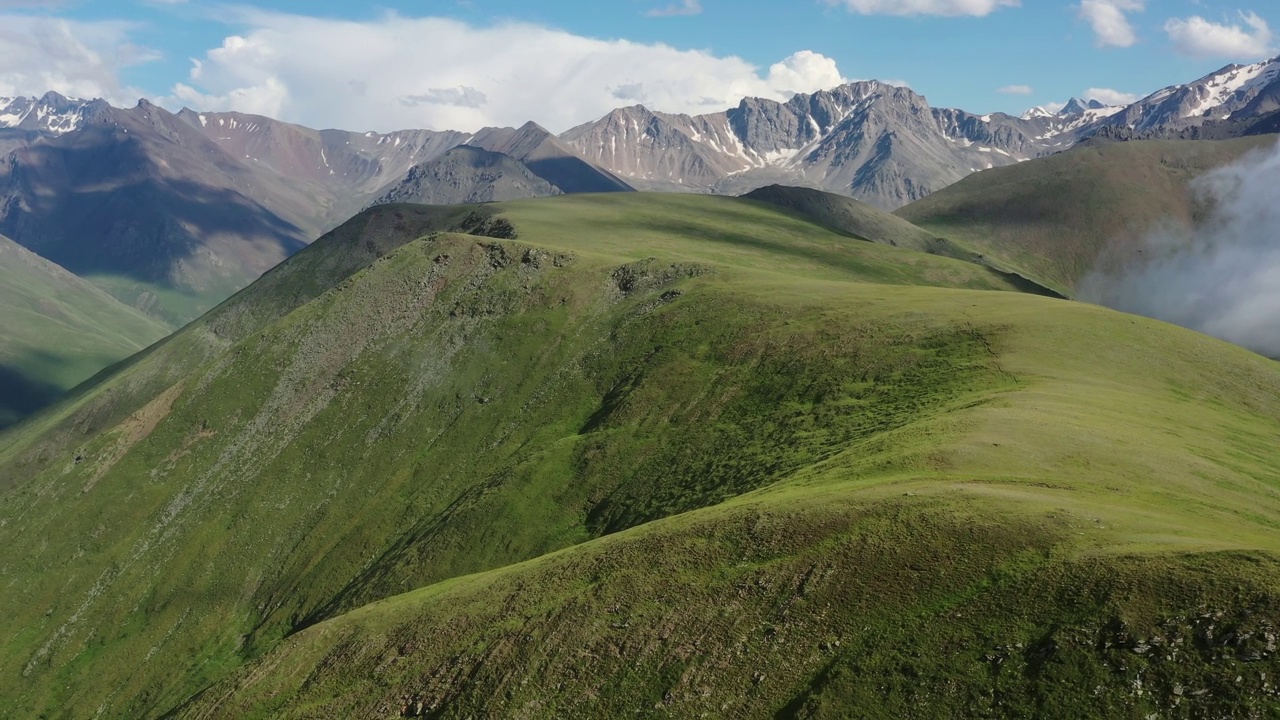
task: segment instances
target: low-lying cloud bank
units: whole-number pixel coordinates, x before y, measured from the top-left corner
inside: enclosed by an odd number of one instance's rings
[[[1192,184],[1198,200],[1212,208],[1209,218],[1194,229],[1153,233],[1146,241],[1139,258],[1118,270],[1096,271],[1083,279],[1078,293],[1082,300],[1174,323],[1241,345],[1267,356],[1280,358],[1280,144],[1270,151],[1251,154],[1235,164],[1211,172]]]

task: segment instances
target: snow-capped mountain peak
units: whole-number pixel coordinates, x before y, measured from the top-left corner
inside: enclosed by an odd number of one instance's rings
[[[1280,79],[1280,58],[1247,66],[1231,65],[1195,83],[1191,87],[1197,90],[1198,99],[1184,110],[1183,117],[1194,117],[1203,115],[1211,110],[1222,106],[1232,100],[1244,98]]]
[[[50,92],[38,98],[32,97],[0,98],[0,129],[21,129],[56,135],[72,132],[80,127],[91,110],[107,106],[103,100],[87,100],[65,97],[55,92]]]

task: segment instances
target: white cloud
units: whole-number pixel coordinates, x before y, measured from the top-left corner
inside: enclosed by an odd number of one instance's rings
[[[383,130],[411,127],[472,131],[486,125],[517,125],[532,119],[556,132],[600,116],[627,100],[670,112],[705,112],[732,107],[745,95],[781,99],[843,83],[834,61],[813,52],[799,52],[764,71],[741,59],[622,40],[598,40],[529,24],[511,23],[482,28],[444,18],[410,18],[392,14],[361,22],[242,10],[237,18],[249,31],[230,37],[193,64],[189,82],[175,86],[164,104],[259,113],[316,127]]]
[[[1180,53],[1197,57],[1224,57],[1238,59],[1255,59],[1270,55],[1276,51],[1272,45],[1273,34],[1266,20],[1252,12],[1241,12],[1239,17],[1242,24],[1217,24],[1198,16],[1171,19],[1165,24],[1164,29]]]
[[[1280,326],[1274,321],[1280,313],[1280,246],[1275,231],[1280,222],[1280,147],[1250,154],[1234,164],[1213,171],[1191,182],[1192,197],[1208,212],[1193,228],[1159,230],[1149,235],[1127,262],[1111,262],[1084,277],[1078,287],[1079,298],[1125,311],[1162,319],[1234,342],[1271,357],[1280,358]]]
[[[805,50],[796,53],[782,61],[771,66],[766,81],[775,96],[790,96],[795,94],[836,87],[847,82],[842,76],[834,60],[812,51]]]
[[[890,15],[985,16],[1003,7],[1020,7],[1020,0],[827,0],[828,4],[845,6],[851,11],[866,15]]]
[[[683,0],[680,2],[674,3],[663,8],[651,10],[646,14],[651,17],[684,16],[701,14],[703,10],[700,0]]]
[[[114,21],[81,22],[56,18],[0,14],[0,95],[39,95],[51,90],[68,96],[88,98],[102,97],[116,104],[131,104],[143,93],[122,85],[118,75],[120,69],[158,58],[154,52],[133,45],[128,38],[135,27],[129,23]]]
[[[1142,98],[1139,95],[1106,88],[1088,88],[1081,96],[1086,100],[1096,100],[1106,105],[1111,106],[1130,105]]]
[[[1079,9],[1080,16],[1090,24],[1095,34],[1096,44],[1101,47],[1129,47],[1137,43],[1137,35],[1126,13],[1140,12],[1145,9],[1144,0],[1082,0]]]
[[[997,92],[1004,94],[1023,95],[1029,95],[1034,93],[1034,89],[1028,85],[1010,85],[998,89]]]

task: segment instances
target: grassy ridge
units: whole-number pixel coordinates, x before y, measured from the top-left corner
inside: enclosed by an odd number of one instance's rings
[[[398,713],[407,706],[460,717],[477,712],[538,716],[643,713],[765,715],[792,711],[827,716],[1061,715],[1087,717],[1181,711],[1206,714],[1273,708],[1275,659],[1266,639],[1276,633],[1275,533],[1280,488],[1271,465],[1280,431],[1275,364],[1232,347],[1174,328],[1097,309],[1007,295],[895,289],[893,308],[883,307],[881,289],[816,288],[809,300],[846,297],[852,314],[878,327],[912,325],[936,312],[951,323],[979,316],[999,357],[965,395],[896,429],[859,440],[757,492],[711,508],[652,523],[530,563],[435,586],[373,605],[311,628],[206,693],[182,714],[197,717]],[[1151,366],[1151,356],[1178,359],[1165,368]],[[1105,378],[1089,371],[1101,361],[1109,370]],[[786,297],[776,285],[765,295]]]
[[[932,234],[888,212],[848,197],[809,188],[774,185],[752,191],[742,197],[787,209],[816,224],[869,241],[931,253],[952,256],[945,242],[941,242]]]
[[[1269,645],[1279,504],[1280,374],[1273,362],[1190,332],[1109,311],[991,289],[1008,287],[1000,276],[973,264],[852,240],[755,203],[708,197],[607,196],[510,203],[497,207],[522,233],[510,242],[446,233],[460,212],[389,206],[359,217],[155,350],[51,412],[0,438],[0,470],[19,483],[0,494],[0,576],[14,601],[0,624],[0,691],[19,715],[195,716],[496,715],[739,714],[969,714],[1205,712],[1271,702],[1260,673],[1280,670]],[[1206,611],[1219,635],[1241,640],[1172,661],[1150,644],[1199,643]]]
[[[974,249],[1000,265],[1070,297],[1075,283],[1109,253],[1132,247],[1163,223],[1191,225],[1198,211],[1188,188],[1190,181],[1247,153],[1274,145],[1275,135],[1226,141],[1150,141],[1090,144],[1042,160],[980,172],[898,211],[897,215],[932,233]]]
[[[0,339],[0,427],[5,427],[55,400],[63,392],[111,364],[138,351],[167,334],[167,327],[120,302],[61,268],[38,257],[0,235]]]
[[[591,203],[546,211],[534,203],[507,208],[526,235],[552,238],[560,247],[535,248],[447,235],[395,249],[407,240],[446,226],[467,211],[381,207],[323,240],[125,369],[6,437],[4,474],[21,484],[0,501],[4,519],[28,518],[0,530],[12,544],[2,571],[23,586],[18,614],[30,640],[7,645],[3,666],[44,680],[13,690],[31,712],[106,701],[116,713],[148,715],[167,708],[297,628],[404,589],[525,559],[636,523],[712,503],[776,479],[855,437],[894,427],[949,396],[898,392],[878,378],[939,373],[981,350],[975,338],[935,328],[936,348],[915,346],[921,335],[885,330],[887,342],[846,363],[831,364],[819,325],[755,337],[751,331],[789,322],[745,290],[684,303],[681,283],[708,283],[721,271],[694,259],[765,268],[772,248],[792,239],[796,253],[762,275],[767,279],[788,268],[850,279],[971,282],[997,288],[1002,280],[972,266],[850,240],[746,203],[657,199],[595,211]],[[640,243],[679,245],[666,224],[676,220],[691,231],[679,262],[640,260],[656,249]],[[695,396],[710,404],[683,423],[673,422]],[[807,374],[784,370],[805,347]],[[678,478],[706,472],[702,486],[683,487]],[[581,212],[584,232],[564,221],[564,213]],[[764,434],[748,453],[740,442]],[[952,359],[945,348],[970,348]]]

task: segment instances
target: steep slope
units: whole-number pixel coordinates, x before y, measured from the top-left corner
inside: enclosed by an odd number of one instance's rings
[[[871,391],[861,401],[879,409],[862,426],[838,429],[839,407],[814,427],[778,428],[757,454],[717,467],[705,467],[699,447],[737,447],[739,434],[766,427],[751,417],[771,382],[740,398],[736,388],[753,386],[754,363],[741,364],[709,390],[722,398],[698,416],[730,425],[671,425],[664,417],[738,351],[736,321],[709,335],[734,298],[694,303],[673,319],[660,308],[679,308],[683,285],[713,272],[699,258],[731,267],[765,266],[807,277],[1002,287],[1001,279],[969,265],[849,240],[756,205],[728,199],[616,195],[502,206],[536,246],[449,235],[406,245],[345,281],[325,268],[337,253],[356,252],[371,262],[369,226],[406,241],[447,227],[446,211],[382,206],[310,248],[121,371],[6,436],[0,476],[18,484],[0,497],[4,539],[45,537],[45,530],[106,510],[111,531],[91,554],[70,561],[111,571],[98,591],[86,574],[66,585],[65,567],[29,577],[17,544],[0,561],[5,578],[31,577],[18,605],[44,614],[57,596],[75,604],[96,597],[75,620],[55,609],[33,642],[4,643],[1,663],[28,678],[4,694],[43,709],[107,702],[113,714],[151,715],[173,705],[295,628],[422,583],[507,564],[756,487],[841,438],[898,426],[924,406],[947,401]],[[103,628],[117,627],[103,652],[114,659],[75,682],[75,699],[63,694],[60,678],[84,668],[78,628]],[[909,343],[870,352],[862,362],[872,375],[933,372]],[[631,427],[629,400],[600,398],[629,384],[639,393],[672,392],[662,411]],[[760,362],[782,363],[795,347],[768,343]],[[688,255],[673,262],[643,260],[665,244]],[[57,510],[32,494],[49,481],[59,488]],[[672,484],[670,467],[704,476],[698,485]],[[138,477],[159,483],[137,497]],[[349,526],[357,507],[373,522]],[[16,522],[33,499],[43,509]],[[71,475],[63,475],[62,453],[71,452]],[[195,646],[209,663],[188,664]],[[327,279],[337,287],[312,296]],[[801,392],[788,379],[778,391]]]
[[[583,160],[533,123],[519,129],[491,129],[478,134],[408,130],[385,134],[310,129],[254,115],[184,111],[174,115],[145,101],[126,111],[99,101],[75,101],[50,94],[41,99],[7,99],[0,114],[0,150],[9,153],[0,160],[0,231],[37,253],[95,281],[118,298],[176,325],[189,321],[369,203],[394,190],[414,168],[468,142],[514,156],[540,178],[523,197],[548,195],[547,183],[569,192],[607,192],[631,190],[625,183]],[[451,187],[423,194],[465,200],[470,195]]]
[[[1172,131],[1216,121],[1257,115],[1277,109],[1276,101],[1280,91],[1280,57],[1272,60],[1245,66],[1229,65],[1194,82],[1168,87],[1151,94],[1107,119],[1103,125],[1127,128],[1136,132]]]
[[[467,140],[468,134],[452,131],[405,130],[385,134],[336,130],[315,130],[261,116],[233,112],[215,113],[183,109],[176,116],[201,132],[231,157],[249,159],[257,166],[268,168],[285,181],[306,183],[315,197],[316,235],[344,221],[405,176],[414,166],[433,159]]]
[[[409,202],[436,205],[468,204],[536,197],[545,197],[562,194],[560,189],[534,174],[528,167],[508,155],[468,146],[458,146],[438,158],[413,167],[405,178],[374,201],[374,205]]]
[[[0,130],[21,130],[43,135],[59,135],[75,131],[91,118],[101,113],[110,106],[103,100],[83,100],[67,98],[55,92],[49,92],[39,98],[30,97],[0,98]]]
[[[133,354],[167,334],[167,328],[70,273],[0,236],[0,428],[5,427],[51,403],[62,393],[107,366]]]
[[[173,338],[40,417],[1,436],[0,573],[14,602],[0,621],[0,687],[15,714],[224,717],[402,716],[845,715],[1263,714],[1274,705],[1277,547],[1280,373],[1272,362],[1200,335],[1093,307],[1011,293],[953,289],[1003,287],[998,277],[971,264],[842,237],[755,202],[723,198],[619,194],[561,197],[471,208],[378,207],[344,225]],[[518,242],[457,234],[459,214],[497,213],[520,229]]]
[[[542,127],[530,122],[518,129],[506,128],[488,128],[467,139],[466,144],[507,155],[519,160],[533,173],[566,193],[626,192],[634,190],[631,186],[603,169],[585,160]]]
[[[1089,143],[1062,154],[1011,167],[979,173],[897,212],[900,217],[930,232],[979,251],[1005,269],[1012,270],[1069,296],[1080,278],[1099,263],[1106,251],[1134,247],[1161,224],[1190,225],[1198,212],[1189,189],[1190,181],[1211,169],[1228,164],[1250,151],[1275,145],[1274,136],[1214,142],[1147,141],[1118,143]]]
[[[1239,137],[1251,133],[1256,121],[1280,107],[1280,63],[1279,59],[1247,66],[1232,65],[1191,83],[1162,89],[1129,106],[1106,106],[1092,99],[1074,99],[1056,113],[1036,108],[1019,118],[999,113],[981,115],[951,108],[930,108],[925,99],[912,91],[872,81],[859,82],[809,95],[799,95],[784,103],[748,98],[730,111],[693,117],[655,112],[640,106],[618,109],[596,121],[568,130],[560,138],[590,160],[645,189],[737,193],[775,183],[813,187],[847,195],[886,209],[895,209],[981,170],[1000,167],[1066,150],[1093,136],[1148,139],[1171,138],[1186,139]]]
[[[615,111],[598,121],[572,129],[560,137],[584,157],[647,189],[739,193],[774,183],[808,185],[851,196],[883,208],[893,209],[952,183],[975,170],[1032,158],[1050,146],[1041,136],[1047,123],[1004,116],[977,116],[957,111],[935,111],[912,90],[871,81],[855,83],[811,95],[799,94],[786,104],[750,97],[728,112],[693,117],[656,113],[639,106]]]
[[[78,130],[23,147],[0,159],[0,231],[34,252],[100,285],[123,301],[176,325],[192,319],[306,244],[319,231],[307,207],[311,199],[301,189],[277,182],[223,152],[187,124],[146,102],[131,110],[106,109],[84,120]]]

